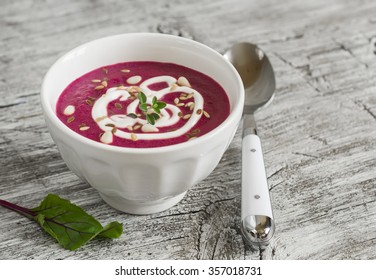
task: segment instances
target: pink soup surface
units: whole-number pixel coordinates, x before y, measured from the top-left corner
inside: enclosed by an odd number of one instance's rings
[[[61,94],[57,102],[56,113],[59,119],[72,130],[89,139],[109,145],[132,148],[146,148],[166,146],[194,140],[219,126],[230,115],[230,106],[227,94],[219,84],[208,76],[200,72],[177,64],[146,61],[134,61],[105,66],[94,70],[73,81]],[[147,122],[145,113],[139,107],[138,92],[143,92],[147,98],[148,107],[151,107],[153,96],[167,105],[157,114],[159,117],[153,125]],[[155,113],[152,108],[147,113]]]

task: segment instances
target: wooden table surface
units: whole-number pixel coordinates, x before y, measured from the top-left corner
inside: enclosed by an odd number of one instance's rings
[[[103,223],[117,220],[124,224],[124,234],[117,240],[94,240],[74,252],[63,249],[33,222],[4,208],[0,208],[0,259],[376,259],[376,10],[376,1],[329,1],[325,0],[309,1],[253,1],[247,0],[143,1],[74,1],[0,0],[0,198],[27,207],[36,207],[48,193],[55,193],[79,205]],[[143,216],[125,214],[113,209],[103,202],[96,191],[76,177],[65,165],[47,130],[42,114],[39,96],[41,81],[47,70],[58,57],[79,44],[104,36],[130,32],[155,32],[173,34],[197,40],[222,53],[234,42],[250,41],[259,45],[267,54],[275,70],[277,85],[275,98],[271,105],[256,114],[259,131],[263,144],[265,162],[276,222],[276,234],[270,246],[264,250],[255,250],[244,243],[240,231],[240,185],[241,167],[240,129],[217,167],[209,177],[191,188],[181,203],[161,213]]]

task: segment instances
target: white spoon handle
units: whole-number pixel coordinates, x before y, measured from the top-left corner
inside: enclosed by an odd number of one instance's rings
[[[264,215],[273,218],[272,209],[270,200],[269,191],[265,170],[260,138],[256,135],[248,134],[242,139],[242,217],[242,221],[246,216],[253,215]]]
[[[242,192],[241,215],[241,228],[244,236],[248,243],[255,245],[267,245],[274,234],[274,223],[271,203],[266,175],[260,138],[254,134],[247,134],[243,136],[242,145]]]

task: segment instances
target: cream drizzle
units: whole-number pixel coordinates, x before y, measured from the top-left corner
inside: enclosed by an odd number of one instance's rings
[[[175,138],[185,134],[198,122],[202,115],[194,113],[199,109],[203,110],[204,101],[202,95],[197,91],[190,87],[176,85],[177,80],[170,76],[158,76],[143,81],[139,86],[147,97],[147,103],[151,105],[154,95],[158,100],[166,95],[175,92],[183,92],[187,94],[193,94],[194,104],[195,104],[190,117],[186,123],[181,127],[174,131],[160,133],[156,132],[150,133],[143,133],[127,132],[117,129],[114,135],[124,139],[132,139],[132,134],[136,135],[137,139],[142,140],[153,140]],[[144,119],[138,118],[134,118],[121,114],[109,116],[107,109],[108,104],[118,99],[121,101],[127,100],[130,95],[127,89],[131,87],[125,87],[125,89],[120,89],[116,87],[111,87],[94,104],[92,111],[92,118],[96,121],[102,131],[106,132],[113,130],[113,125],[117,128],[125,128],[129,126],[133,126],[137,123],[144,125],[148,122]],[[156,130],[161,127],[172,126],[178,122],[180,118],[178,114],[182,111],[174,104],[168,104],[165,108],[161,110],[161,118],[156,121],[155,126]],[[137,99],[129,104],[126,111],[127,115],[131,113],[135,114],[140,101]],[[157,91],[152,90],[148,87],[155,83],[161,82],[167,83],[167,87]]]

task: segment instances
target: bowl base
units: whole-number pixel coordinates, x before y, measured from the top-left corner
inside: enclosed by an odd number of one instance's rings
[[[163,198],[158,200],[145,202],[130,200],[120,197],[116,196],[108,196],[102,193],[100,195],[104,201],[112,207],[123,212],[131,214],[142,215],[146,215],[161,212],[173,206],[182,200],[187,192],[183,192],[183,193],[176,196]]]

